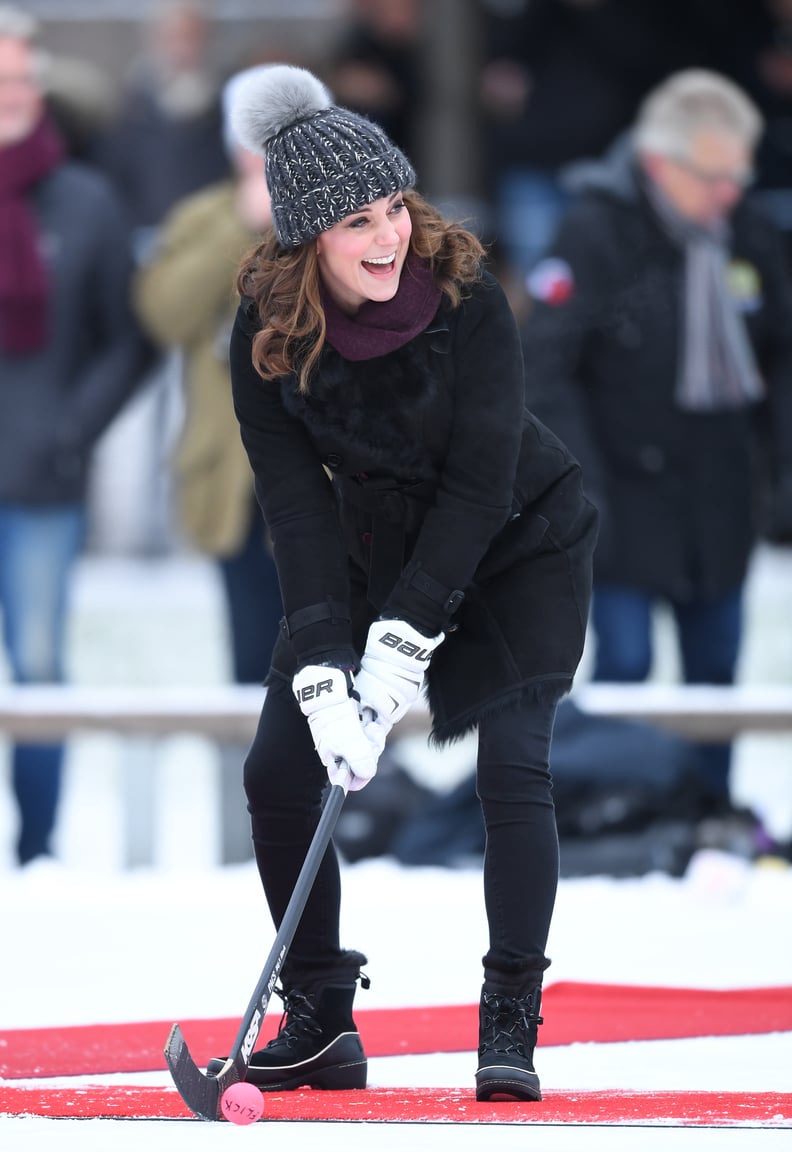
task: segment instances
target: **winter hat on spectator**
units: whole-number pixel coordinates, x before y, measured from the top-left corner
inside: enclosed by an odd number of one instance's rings
[[[304,69],[289,65],[272,65],[253,68],[238,76],[230,96],[229,120],[234,137],[246,148],[265,154],[267,183],[271,194],[274,225],[279,242],[285,249],[299,246],[371,202],[413,186],[417,177],[410,163],[379,126],[361,115],[333,104],[331,94],[316,76]]]

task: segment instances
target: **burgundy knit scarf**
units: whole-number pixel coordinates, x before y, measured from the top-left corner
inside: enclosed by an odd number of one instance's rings
[[[406,344],[426,328],[436,314],[442,294],[427,263],[410,251],[403,267],[397,292],[391,300],[383,302],[366,301],[354,316],[350,316],[340,310],[322,285],[321,294],[326,322],[326,339],[346,360],[357,361],[383,356]]]
[[[49,292],[48,277],[40,249],[37,222],[29,202],[30,190],[60,163],[63,153],[62,144],[54,128],[47,119],[42,119],[32,133],[23,141],[0,148],[0,349],[9,354],[23,354],[35,351],[44,344],[47,334],[46,317]]]

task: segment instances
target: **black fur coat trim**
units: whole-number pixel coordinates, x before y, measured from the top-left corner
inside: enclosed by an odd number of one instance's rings
[[[318,443],[330,449],[334,447],[345,457],[369,460],[371,470],[391,471],[423,478],[432,475],[432,467],[422,430],[428,416],[441,395],[442,367],[439,353],[432,347],[429,333],[386,356],[359,362],[345,361],[329,344],[324,347],[319,370],[313,375],[308,395],[298,392],[294,376],[282,382],[283,405],[305,424]]]

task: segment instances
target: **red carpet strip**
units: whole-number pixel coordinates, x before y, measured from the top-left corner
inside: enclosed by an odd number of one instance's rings
[[[792,1094],[768,1093],[672,1092],[547,1092],[543,1102],[477,1104],[471,1090],[375,1089],[353,1092],[299,1092],[266,1095],[263,1121],[344,1122],[463,1123],[716,1126],[792,1128]],[[151,1087],[87,1087],[59,1089],[0,1086],[0,1114],[57,1118],[194,1119],[174,1090]]]
[[[792,1031],[792,987],[729,990],[723,991],[561,982],[549,985],[544,994],[541,1044],[547,1046],[584,1042],[612,1042]],[[154,1071],[166,1068],[162,1050],[172,1022],[150,1022],[0,1031],[0,1079],[52,1078],[61,1076]],[[420,1008],[362,1009],[355,1014],[369,1057],[473,1050],[478,1030],[476,1005],[455,1005]],[[184,1036],[197,1063],[202,1066],[213,1056],[225,1054],[237,1033],[238,1019],[182,1020]],[[261,1044],[276,1034],[280,1015],[273,1010],[263,1023]]]

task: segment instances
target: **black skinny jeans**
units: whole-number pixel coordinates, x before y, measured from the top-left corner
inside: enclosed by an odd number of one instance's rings
[[[487,835],[484,865],[484,891],[490,938],[486,964],[494,967],[516,963],[541,970],[546,966],[544,953],[555,900],[558,878],[558,844],[549,767],[549,753],[556,701],[531,701],[510,707],[480,721],[477,784]],[[279,926],[290,898],[319,817],[327,773],[315,753],[307,721],[300,712],[287,683],[277,681],[269,687],[256,735],[246,761],[244,780],[251,820],[255,856],[273,921]],[[290,964],[297,966],[327,957],[328,964],[339,954],[340,876],[337,856],[332,845],[324,857],[289,955]]]

